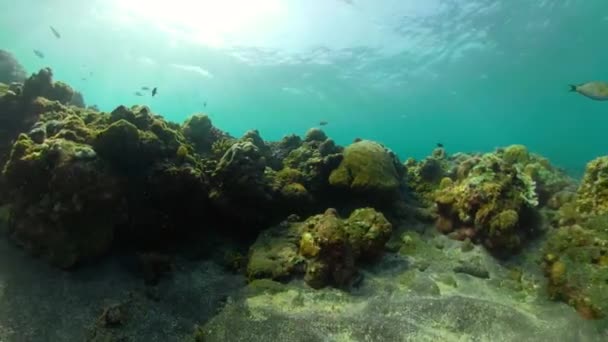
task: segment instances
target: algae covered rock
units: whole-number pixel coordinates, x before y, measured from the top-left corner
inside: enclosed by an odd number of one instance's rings
[[[561,227],[551,232],[545,247],[543,265],[548,281],[548,292],[553,299],[561,300],[571,305],[584,317],[589,319],[604,318],[608,313],[608,285],[606,281],[608,277],[608,216],[604,215],[592,218],[582,225],[577,225]]]
[[[302,142],[299,138],[292,136],[281,140],[279,154],[286,155],[282,161],[283,168],[297,170],[302,176],[301,182],[312,194],[324,192],[329,185],[328,179],[332,171],[338,166],[342,159],[342,148],[336,145],[330,138],[322,141],[314,139]]]
[[[266,278],[283,280],[295,275],[304,273],[304,281],[313,288],[319,288],[329,285],[340,287],[348,286],[357,275],[356,262],[375,257],[381,254],[392,231],[392,226],[382,214],[370,208],[357,209],[346,219],[341,219],[333,209],[328,209],[324,214],[312,216],[303,222],[286,222],[261,234],[255,244],[251,248],[247,272],[249,279]]]
[[[608,163],[608,157],[600,157],[588,163],[584,176],[576,195],[570,194],[563,194],[567,198],[560,200],[566,203],[560,207],[559,213],[561,226],[551,231],[545,245],[543,265],[548,281],[548,292],[552,298],[564,301],[571,305],[585,318],[604,318],[608,313],[608,286],[606,282],[608,275],[608,196],[606,196]]]
[[[247,276],[249,280],[260,279],[266,279],[283,280],[288,279],[295,272],[298,265],[304,262],[304,258],[300,256],[298,243],[302,230],[303,226],[287,223],[263,231],[255,242],[251,247],[247,267]]]
[[[38,96],[54,101],[57,101],[63,104],[70,104],[75,95],[75,91],[68,85],[62,82],[52,82],[53,74],[50,68],[46,68],[33,75],[25,81],[23,89],[23,96],[28,101],[34,100]]]
[[[536,183],[518,168],[506,162],[494,154],[490,153],[482,156],[477,163],[466,174],[465,178],[452,182],[445,182],[444,187],[437,191],[435,199],[440,217],[437,222],[438,230],[448,233],[456,231],[456,235],[482,243],[492,251],[517,251],[538,226],[536,209],[538,202],[536,191]]]
[[[443,148],[436,148],[431,155],[419,162],[413,159],[408,159],[404,164],[406,171],[406,182],[415,197],[424,204],[428,206],[433,202],[434,193],[440,186],[444,180],[452,180],[450,178],[454,163],[448,158]]]
[[[182,126],[182,131],[185,137],[192,142],[198,151],[206,151],[210,150],[213,143],[212,134],[212,129],[213,127],[210,118],[204,114],[195,114],[187,119]]]
[[[11,144],[19,134],[30,131],[34,125],[43,115],[54,112],[60,115],[71,110],[63,106],[78,104],[85,101],[77,98],[79,94],[66,84],[59,82],[53,82],[51,69],[45,68],[24,80],[24,84],[14,83],[9,86],[0,86],[0,132],[0,163],[4,163]]]
[[[608,157],[604,156],[605,157],[600,157],[588,163],[586,169],[585,173],[577,194],[576,206],[579,213],[586,215],[591,215],[604,214],[608,213]]]
[[[329,178],[329,183],[333,186],[350,190],[354,192],[375,195],[391,194],[396,192],[400,187],[399,173],[397,169],[394,156],[382,146],[375,142],[363,140],[346,147],[343,154],[343,159],[337,169],[332,172]]]
[[[3,172],[11,199],[11,223],[9,229],[13,238],[33,254],[43,256],[59,267],[70,267],[81,261],[97,257],[108,251],[114,238],[115,225],[123,221],[120,186],[94,152],[89,146],[61,139],[47,139],[43,144],[36,144],[27,136],[21,135],[15,144]]]
[[[111,161],[115,166],[124,170],[131,168],[136,169],[146,168],[153,163],[168,160],[191,161],[189,154],[190,150],[185,144],[185,138],[177,131],[164,121],[152,115],[146,107],[136,107],[129,109],[121,105],[111,113],[111,124],[104,126],[98,130],[92,143],[96,150],[102,157]]]
[[[231,146],[217,164],[210,176],[211,189],[209,195],[211,202],[218,211],[241,224],[246,222],[249,227],[247,229],[252,230],[260,224],[265,224],[277,214],[271,210],[274,198],[274,193],[272,187],[272,177],[267,167],[265,158],[258,147],[250,141],[239,141]]]

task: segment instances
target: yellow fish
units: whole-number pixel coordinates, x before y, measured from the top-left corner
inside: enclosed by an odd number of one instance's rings
[[[571,89],[569,90],[572,92],[577,92],[585,96],[595,100],[602,101],[608,101],[608,82],[594,81],[592,82],[588,82],[583,84],[575,85],[570,85]]]

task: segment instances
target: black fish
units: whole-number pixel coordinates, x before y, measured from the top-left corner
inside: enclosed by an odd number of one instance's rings
[[[41,51],[37,50],[33,50],[34,54],[40,58],[44,58],[45,57],[43,53]]]
[[[143,96],[143,94],[141,92],[137,91],[134,93],[136,96]]]
[[[328,122],[326,121],[320,121],[319,124],[320,126],[324,126],[328,124]]]
[[[59,39],[61,38],[61,35],[59,33],[54,27],[50,26],[50,28],[56,38]]]
[[[141,90],[147,91],[151,89],[150,88],[146,86],[142,86],[144,87],[141,87]]]
[[[437,143],[436,145],[438,148],[442,148],[445,146],[441,143]]]
[[[157,88],[155,88],[157,87],[153,88],[152,93],[153,98],[157,93]]]

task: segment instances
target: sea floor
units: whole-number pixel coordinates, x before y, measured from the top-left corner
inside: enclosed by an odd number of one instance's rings
[[[461,243],[442,236],[420,237],[413,234],[399,252],[386,254],[380,262],[364,267],[362,281],[348,292],[330,288],[312,290],[299,280],[284,284],[258,279],[247,286],[243,276],[231,272],[212,261],[177,259],[175,271],[155,286],[147,286],[121,257],[113,257],[99,264],[70,272],[58,270],[26,254],[4,238],[0,239],[0,341],[192,341],[195,331],[201,341],[591,341],[608,341],[608,322],[584,320],[568,305],[546,299],[543,290],[543,278],[525,263],[518,267],[501,264],[478,247],[464,248]],[[106,308],[120,308],[116,326],[102,324],[100,317]]]

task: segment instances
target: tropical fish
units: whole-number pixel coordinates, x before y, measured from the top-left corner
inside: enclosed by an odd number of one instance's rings
[[[438,148],[442,148],[445,146],[441,143],[437,143],[436,145]]]
[[[143,94],[141,92],[137,91],[134,93],[136,96],[143,96]]]
[[[328,122],[326,121],[320,121],[319,124],[320,126],[324,126],[328,124]]]
[[[152,93],[153,98],[157,93],[157,88],[155,88],[157,87],[153,88]]]
[[[150,88],[146,86],[142,86],[141,89],[142,90],[146,91],[150,90]]]
[[[54,27],[50,26],[50,28],[52,32],[57,39],[60,39],[61,37],[61,35],[59,33]]]
[[[577,85],[570,85],[571,89],[569,90],[572,92],[577,92],[585,96],[594,100],[603,101],[608,100],[608,83],[600,81],[592,81],[594,82],[589,82]]]
[[[34,54],[38,57],[40,58],[44,58],[45,57],[43,53],[41,51],[37,50],[33,50]]]

